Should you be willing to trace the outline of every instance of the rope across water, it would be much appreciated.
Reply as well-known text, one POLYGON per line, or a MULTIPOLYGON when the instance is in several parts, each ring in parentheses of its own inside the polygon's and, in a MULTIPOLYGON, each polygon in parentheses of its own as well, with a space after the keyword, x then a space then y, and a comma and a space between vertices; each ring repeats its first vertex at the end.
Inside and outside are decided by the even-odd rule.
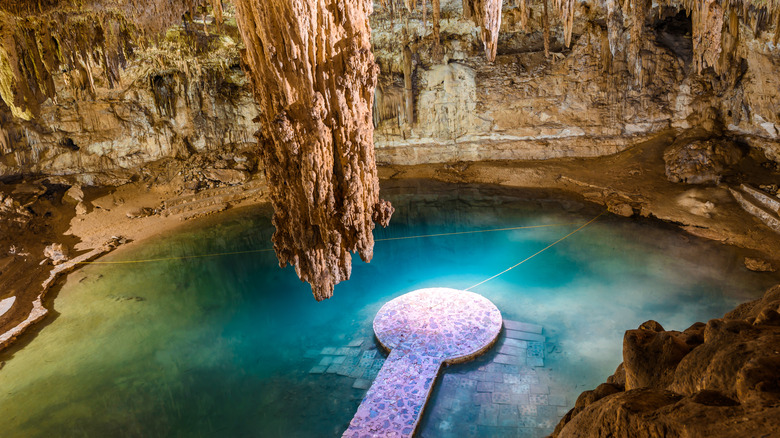
MULTIPOLYGON (((243 254, 258 253, 273 251, 273 247, 272 248, 259 249, 229 252, 213 253, 199 255, 179 256, 146 259, 117 261, 88 261, 80 262, 80 264, 121 264, 146 263, 164 261, 212 257, 243 254)), ((563 226, 570 225, 574 223, 563 223, 559 224, 554 224, 514 227, 483 230, 476 230, 457 232, 396 237, 377 239, 374 242, 425 238, 480 233, 517 230, 563 226)))
MULTIPOLYGON (((80 264, 125 264, 148 263, 175 260, 180 260, 243 254, 259 253, 273 251, 273 248, 262 249, 228 252, 214 253, 198 255, 166 257, 158 258, 120 261, 90 261, 80 262, 80 264)), ((493 229, 419 235, 376 239, 375 242, 425 238, 469 234, 493 232, 541 228, 545 228, 572 225, 572 223, 562 223, 558 224, 553 224, 500 228, 493 229)), ((594 222, 606 212, 604 211, 576 229, 528 257, 504 270, 488 278, 463 290, 468 291, 498 277, 503 274, 510 271, 535 257, 578 232, 594 222)))
POLYGON ((503 274, 510 271, 528 261, 564 240, 583 229, 595 221, 606 212, 602 211, 601 213, 576 229, 568 234, 535 253, 512 266, 488 278, 463 290, 468 291, 489 281, 494 279, 503 274))

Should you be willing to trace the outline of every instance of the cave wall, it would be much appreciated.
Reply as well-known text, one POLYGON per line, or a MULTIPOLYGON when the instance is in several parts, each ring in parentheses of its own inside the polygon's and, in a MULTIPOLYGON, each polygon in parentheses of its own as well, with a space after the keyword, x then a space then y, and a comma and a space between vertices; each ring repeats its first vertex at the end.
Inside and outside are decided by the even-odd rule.
MULTIPOLYGON (((244 48, 230 9, 223 23, 217 23, 211 12, 201 7, 198 15, 187 19, 169 17, 175 24, 149 40, 142 39, 132 32, 141 32, 137 26, 119 19, 126 27, 118 47, 107 43, 99 27, 81 41, 72 42, 72 50, 81 61, 71 66, 64 54, 50 71, 51 91, 39 96, 34 106, 21 106, 17 111, 30 111, 30 117, 17 117, 6 102, 0 103, 0 180, 22 177, 47 177, 55 183, 95 185, 118 185, 143 175, 147 164, 166 159, 181 162, 190 174, 213 168, 230 169, 248 175, 257 170, 256 119, 259 111, 241 64, 240 51, 244 48)), ((35 20, 18 18, 22 31, 41 33, 50 27, 48 22, 59 19, 60 15, 43 15, 35 20)), ((68 12, 69 20, 76 22, 92 19, 95 11, 68 12)), ((27 90, 36 88, 35 80, 29 80, 27 90)), ((25 92, 18 84, 22 81, 17 76, 17 93, 25 92)))
POLYGON ((374 50, 382 70, 378 105, 381 115, 375 135, 379 159, 386 163, 409 164, 463 160, 540 159, 605 155, 618 152, 668 129, 685 129, 699 127, 736 137, 766 152, 768 158, 777 160, 780 138, 780 115, 777 111, 780 49, 773 41, 776 27, 767 22, 757 33, 747 20, 738 22, 738 32, 719 53, 729 53, 732 58, 729 67, 720 72, 705 63, 700 72, 694 54, 692 22, 693 18, 678 1, 646 11, 641 34, 637 34, 634 17, 627 12, 616 19, 608 13, 611 2, 578 3, 571 26, 571 47, 565 46, 567 29, 559 12, 551 12, 550 58, 544 56, 543 3, 530 3, 525 12, 516 2, 505 4, 496 60, 492 63, 486 61, 478 27, 462 13, 461 1, 442 2, 441 36, 444 56, 434 51, 430 27, 424 29, 421 12, 397 12, 393 18, 386 8, 378 6, 375 15, 381 23, 374 27, 374 50), (402 48, 406 44, 413 48, 414 94, 414 123, 407 122, 393 97, 400 92, 403 63, 402 48), (635 49, 631 44, 632 38, 642 41, 635 49), (608 20, 617 21, 617 25, 608 26, 608 20))
MULTIPOLYGON (((736 138, 764 152, 768 158, 780 162, 780 48, 776 41, 776 17, 767 17, 758 29, 752 14, 738 21, 732 36, 731 23, 724 24, 723 71, 696 60, 695 47, 714 60, 706 35, 692 31, 694 18, 678 0, 665 1, 647 11, 639 33, 629 9, 621 12, 615 1, 562 2, 563 7, 574 7, 569 48, 561 9, 549 2, 550 56, 545 58, 543 2, 507 2, 503 8, 495 62, 487 62, 482 32, 472 16, 464 16, 462 0, 441 0, 439 14, 433 14, 431 1, 408 12, 401 1, 374 2, 371 45, 380 70, 374 108, 374 141, 378 163, 405 164, 433 162, 599 156, 618 152, 667 129, 704 128, 736 138), (433 16, 438 17, 438 32, 434 32, 433 16), (639 34, 642 45, 630 44, 639 34), (404 71, 411 86, 405 91, 404 71)), ((187 167, 222 166, 236 155, 243 161, 258 151, 253 136, 259 127, 251 120, 260 114, 240 61, 241 44, 230 3, 225 1, 224 26, 218 27, 213 9, 195 6, 189 20, 170 17, 177 24, 156 40, 139 38, 137 34, 151 35, 162 26, 152 19, 145 29, 134 28, 113 11, 115 31, 103 31, 105 36, 89 55, 76 44, 66 53, 72 53, 37 88, 40 114, 27 120, 13 115, 7 103, 0 103, 0 179, 29 175, 55 175, 64 180, 98 184, 119 184, 140 174, 143 166, 162 159, 174 159, 187 167)), ((179 12, 192 6, 187 2, 158 1, 154 7, 179 12)), ((90 14, 104 14, 108 0, 86 1, 90 14)), ((70 2, 43 2, 41 18, 70 2)), ((133 2, 120 10, 133 14, 133 2)), ((242 166, 241 171, 255 172, 256 166, 242 166)), ((32 27, 29 17, 19 21, 32 27)), ((66 25, 57 32, 72 32, 66 25)))

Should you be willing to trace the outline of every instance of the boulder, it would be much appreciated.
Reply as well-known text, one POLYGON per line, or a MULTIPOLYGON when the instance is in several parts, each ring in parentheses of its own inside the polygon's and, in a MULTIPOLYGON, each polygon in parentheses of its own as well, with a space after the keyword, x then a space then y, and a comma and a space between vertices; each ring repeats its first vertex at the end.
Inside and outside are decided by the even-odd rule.
POLYGON ((769 262, 763 259, 750 257, 745 257, 744 262, 746 268, 752 271, 757 272, 775 272, 776 268, 769 262))
POLYGON ((84 201, 84 194, 82 189, 80 185, 72 185, 64 194, 62 200, 67 203, 72 204, 78 204, 84 201))
POLYGON ((608 204, 608 210, 612 213, 621 216, 626 217, 630 217, 634 215, 634 210, 630 204, 624 203, 615 203, 613 204, 608 204))
POLYGON ((78 203, 75 208, 75 212, 77 216, 81 216, 87 214, 89 210, 88 206, 83 202, 78 202, 78 203))
POLYGON ((723 438, 740 436, 780 436, 780 312, 780 286, 775 286, 766 292, 762 299, 742 304, 721 318, 694 324, 683 332, 667 331, 657 322, 649 321, 626 333, 624 340, 624 362, 608 380, 593 391, 586 391, 578 398, 574 409, 564 415, 551 437, 649 437, 694 436, 723 438))
POLYGON ((667 178, 671 181, 692 184, 718 184, 730 167, 736 164, 741 160, 743 153, 733 142, 720 139, 709 139, 671 145, 664 153, 664 159, 667 178))
POLYGON ((647 321, 639 329, 627 331, 624 337, 623 357, 626 376, 626 389, 633 389, 645 387, 655 387, 662 388, 671 383, 676 365, 682 360, 692 347, 685 342, 686 338, 683 333, 675 331, 665 331, 656 321, 647 321))
POLYGON ((131 219, 135 219, 140 218, 151 216, 157 213, 157 209, 146 207, 141 207, 130 211, 126 213, 126 216, 131 219))
POLYGON ((45 248, 43 253, 45 257, 51 259, 54 265, 58 265, 69 260, 67 248, 62 245, 63 244, 55 243, 50 245, 45 248))

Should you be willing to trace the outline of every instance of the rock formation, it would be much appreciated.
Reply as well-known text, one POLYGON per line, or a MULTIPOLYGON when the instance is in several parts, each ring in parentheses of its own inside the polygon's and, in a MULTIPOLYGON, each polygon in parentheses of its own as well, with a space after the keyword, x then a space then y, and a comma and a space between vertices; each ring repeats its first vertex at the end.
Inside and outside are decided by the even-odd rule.
POLYGON ((738 163, 742 156, 742 151, 731 141, 720 139, 710 139, 688 142, 683 142, 670 146, 664 153, 664 158, 667 178, 673 182, 682 182, 690 184, 700 184, 705 183, 718 184, 730 167, 738 163))
POLYGON ((238 0, 236 4, 239 27, 247 49, 245 59, 254 84, 255 95, 262 109, 261 116, 260 148, 274 208, 274 246, 281 265, 293 264, 300 278, 311 283, 314 297, 319 300, 331 297, 334 285, 349 278, 351 270, 351 253, 356 251, 365 262, 372 259, 374 221, 386 226, 393 211, 388 202, 380 201, 373 145, 373 126, 371 109, 378 70, 371 51, 368 15, 372 9, 371 3, 364 0, 294 0, 290 2, 260 2, 249 0, 238 0))
MULTIPOLYGON (((131 180, 150 176, 143 168, 154 161, 175 160, 186 163, 186 180, 205 185, 201 170, 213 167, 247 172, 256 170, 253 118, 257 116, 257 108, 240 64, 240 40, 235 23, 223 25, 221 35, 211 23, 211 33, 201 25, 194 25, 194 13, 187 12, 185 22, 179 15, 155 15, 153 22, 134 22, 119 12, 95 1, 87 3, 83 8, 50 9, 36 15, 12 17, 5 12, 2 33, 7 42, 2 48, 27 47, 24 58, 8 58, 7 84, 16 84, 3 90, 11 105, 0 104, 0 179, 40 175, 60 184, 119 185, 131 180), (166 16, 178 24, 169 27, 157 23, 160 16, 166 16), (46 48, 56 43, 58 50, 53 53, 46 48), (164 37, 157 30, 165 30, 164 37)), ((140 20, 155 9, 167 11, 177 10, 172 4, 148 2, 141 12, 128 11, 140 20)), ((209 21, 205 9, 199 8, 198 20, 209 21)))
POLYGON ((467 18, 473 18, 474 22, 480 27, 480 32, 486 59, 490 62, 494 62, 496 57, 499 33, 501 25, 502 13, 502 0, 466 0, 464 3, 464 16, 467 18))
MULTIPOLYGON (((740 142, 769 162, 780 162, 780 81, 777 43, 780 16, 778 0, 615 0, 575 2, 570 0, 502 2, 491 0, 433 1, 429 20, 428 2, 380 0, 370 23, 374 30, 370 48, 381 68, 377 98, 370 96, 374 75, 368 68, 370 53, 360 56, 354 68, 367 76, 339 79, 341 59, 307 75, 329 80, 311 85, 290 83, 290 91, 310 87, 311 106, 321 109, 322 127, 337 133, 332 143, 345 151, 373 136, 357 122, 366 102, 373 105, 377 158, 386 164, 595 156, 613 154, 665 132, 699 127, 740 142), (334 108, 352 98, 359 104, 340 115, 349 126, 342 136, 334 108)), ((240 183, 258 172, 254 119, 259 111, 238 54, 244 48, 229 3, 215 0, 54 0, 17 2, 0 0, 0 48, 0 179, 39 177, 61 184, 118 185, 137 178, 154 178, 146 168, 157 162, 174 163, 186 175, 186 190, 240 183)), ((312 66, 335 53, 369 51, 366 2, 316 2, 336 7, 325 15, 336 20, 322 29, 333 34, 296 41, 289 54, 307 47, 324 47, 318 54, 304 52, 289 65, 312 66), (350 44, 328 48, 321 45, 336 40, 350 44), (351 14, 358 8, 365 17, 355 22, 351 14), (342 39, 360 33, 358 41, 342 39)), ((279 97, 260 117, 262 123, 273 119, 289 106, 281 86, 260 92, 279 97)), ((369 189, 355 211, 372 212, 369 189)), ((312 30, 313 13, 307 20, 286 22, 312 30)), ((270 66, 267 71, 283 71, 277 78, 289 78, 284 66, 270 66)), ((274 129, 260 126, 266 146, 274 129)), ((281 246, 284 260, 293 261, 291 251, 281 246)), ((263 77, 263 84, 274 84, 274 77, 263 77)))
POLYGON ((774 286, 761 299, 741 305, 721 318, 694 324, 683 332, 667 331, 657 322, 649 321, 625 333, 623 352, 624 361, 607 381, 594 390, 582 393, 571 411, 565 415, 556 428, 553 437, 633 437, 694 436, 721 437, 750 436, 774 436, 780 433, 780 383, 777 377, 780 361, 777 349, 780 342, 780 286, 774 286))

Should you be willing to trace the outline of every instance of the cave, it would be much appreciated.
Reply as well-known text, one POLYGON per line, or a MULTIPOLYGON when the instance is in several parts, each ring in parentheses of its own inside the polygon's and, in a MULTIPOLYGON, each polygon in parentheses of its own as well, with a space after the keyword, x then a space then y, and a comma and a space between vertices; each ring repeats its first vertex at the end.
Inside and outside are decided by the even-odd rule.
POLYGON ((554 437, 774 436, 780 433, 780 82, 780 4, 775 0, 629 0, 515 0, 50 0, 0 2, 0 362, 0 407, 3 437, 84 436, 435 437, 554 437))

